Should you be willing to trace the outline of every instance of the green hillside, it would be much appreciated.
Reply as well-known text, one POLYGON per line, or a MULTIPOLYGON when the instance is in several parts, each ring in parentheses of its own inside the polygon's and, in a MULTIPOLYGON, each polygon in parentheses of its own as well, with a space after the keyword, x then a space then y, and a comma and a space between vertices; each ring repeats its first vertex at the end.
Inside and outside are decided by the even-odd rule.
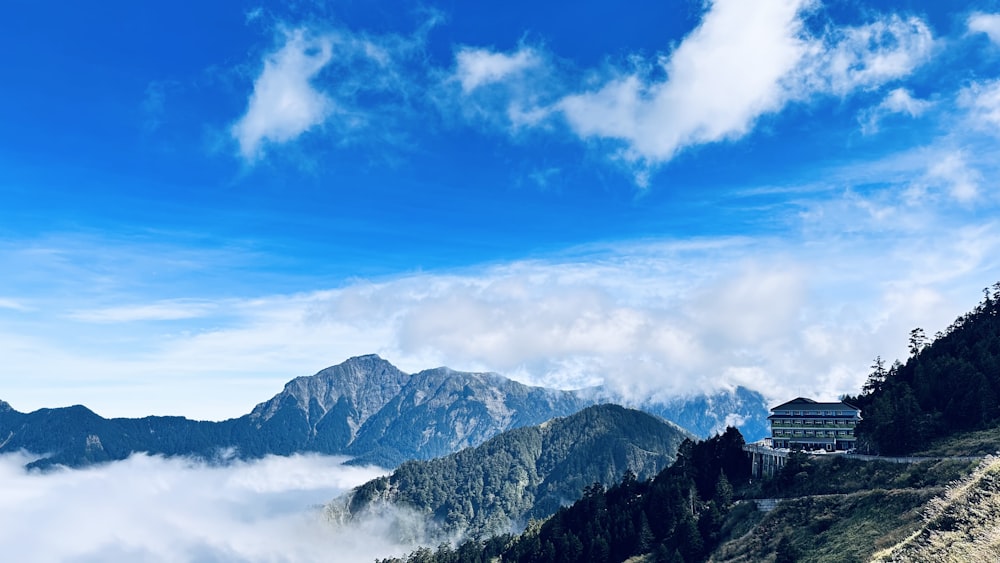
POLYGON ((651 415, 615 405, 599 405, 567 417, 554 419, 542 425, 508 431, 480 445, 435 460, 406 462, 389 476, 370 481, 330 505, 329 512, 333 520, 342 520, 370 510, 381 510, 387 504, 415 511, 425 516, 443 537, 464 534, 480 536, 522 528, 531 519, 546 518, 563 505, 579 498, 584 487, 596 483, 613 484, 626 472, 643 477, 652 476, 673 461, 679 445, 688 435, 682 430, 651 415))
POLYGON ((889 456, 923 449, 930 443, 958 433, 995 427, 1000 421, 1000 282, 984 292, 984 298, 971 312, 958 318, 947 328, 928 340, 921 329, 914 329, 910 335, 910 356, 904 363, 897 361, 887 369, 880 358, 876 359, 873 369, 861 394, 847 399, 863 410, 863 420, 857 430, 860 442, 873 451, 889 456))

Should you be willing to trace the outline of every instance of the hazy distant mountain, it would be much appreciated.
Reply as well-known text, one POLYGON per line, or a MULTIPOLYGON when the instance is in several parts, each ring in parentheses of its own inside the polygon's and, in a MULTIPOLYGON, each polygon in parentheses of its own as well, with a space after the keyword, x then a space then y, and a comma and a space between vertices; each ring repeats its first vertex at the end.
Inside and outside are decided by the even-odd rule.
POLYGON ((728 426, 738 427, 747 442, 753 442, 771 434, 767 418, 769 411, 766 399, 759 393, 741 386, 731 390, 723 390, 712 393, 672 399, 660 402, 655 401, 635 402, 609 395, 608 400, 648 412, 677 423, 699 436, 706 438, 725 431, 728 426))
POLYGON ((443 538, 461 534, 483 537, 521 527, 530 518, 542 519, 579 498, 584 488, 597 482, 607 485, 618 482, 627 469, 642 478, 653 476, 674 460, 679 444, 691 434, 652 415, 614 405, 591 406, 568 417, 558 418, 540 425, 509 430, 474 448, 468 448, 439 459, 406 462, 389 476, 368 482, 328 506, 328 513, 333 520, 343 520, 372 511, 385 515, 389 506, 415 511, 431 522, 431 534, 443 538))
MULTIPOLYGON (((524 385, 495 374, 458 372, 443 367, 408 375, 376 355, 355 357, 311 376, 292 379, 278 395, 254 408, 248 415, 220 422, 193 421, 182 417, 149 417, 138 419, 104 419, 81 405, 22 414, 0 401, 0 452, 23 449, 46 456, 33 464, 42 467, 54 464, 77 466, 123 458, 138 451, 168 455, 193 455, 210 458, 223 454, 245 457, 308 452, 351 455, 357 463, 372 463, 392 468, 409 459, 429 459, 474 446, 506 430, 540 423, 608 400, 607 394, 555 390, 524 385)), ((760 395, 740 388, 732 393, 638 406, 704 436, 722 428, 726 421, 740 423, 749 440, 763 431, 767 410, 760 395)))

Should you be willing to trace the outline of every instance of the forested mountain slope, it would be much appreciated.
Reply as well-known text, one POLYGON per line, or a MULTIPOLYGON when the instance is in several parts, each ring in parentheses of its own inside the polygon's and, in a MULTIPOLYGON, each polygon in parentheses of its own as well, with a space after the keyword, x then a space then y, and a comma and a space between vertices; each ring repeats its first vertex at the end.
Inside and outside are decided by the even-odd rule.
POLYGON ((1000 423, 1000 282, 984 292, 984 298, 974 310, 962 316, 931 340, 924 336, 922 329, 914 329, 910 335, 910 356, 905 363, 896 362, 887 369, 879 357, 860 396, 846 398, 863 410, 863 420, 858 428, 859 438, 873 450, 888 455, 910 452, 925 446, 930 441, 959 432, 993 427, 1000 423))
POLYGON ((343 520, 366 512, 384 510, 386 504, 412 510, 428 518, 441 537, 452 537, 456 534, 480 536, 518 529, 529 520, 548 517, 563 505, 579 498, 584 488, 595 483, 610 485, 627 473, 644 477, 652 476, 673 461, 678 446, 690 435, 673 425, 646 413, 613 405, 600 405, 587 408, 568 417, 554 419, 541 425, 507 431, 474 448, 468 448, 440 459, 406 462, 389 476, 372 480, 327 507, 332 520, 343 520))
POLYGON ((718 541, 722 523, 733 506, 733 482, 744 483, 749 475, 749 461, 742 449, 744 440, 737 430, 730 428, 725 433, 701 442, 684 441, 678 451, 676 462, 659 473, 652 480, 641 480, 630 474, 609 489, 599 484, 586 488, 581 499, 572 505, 559 509, 550 519, 518 536, 500 536, 485 540, 471 539, 454 548, 446 545, 435 551, 420 549, 404 559, 389 559, 383 563, 461 563, 499 560, 536 563, 589 561, 598 562, 619 562, 653 551, 657 561, 698 561, 704 559, 718 541))

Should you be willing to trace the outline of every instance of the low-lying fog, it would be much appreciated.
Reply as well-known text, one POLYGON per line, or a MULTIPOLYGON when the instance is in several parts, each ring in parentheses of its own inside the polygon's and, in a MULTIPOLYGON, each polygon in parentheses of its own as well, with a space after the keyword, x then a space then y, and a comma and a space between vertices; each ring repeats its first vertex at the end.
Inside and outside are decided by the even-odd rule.
POLYGON ((83 469, 61 469, 44 473, 26 471, 23 466, 34 458, 24 454, 0 455, 0 551, 6 561, 33 562, 69 561, 73 562, 162 561, 233 562, 364 561, 409 552, 414 545, 402 545, 391 537, 389 519, 371 519, 336 528, 324 518, 321 506, 355 486, 385 472, 381 469, 344 466, 344 458, 310 455, 268 458, 216 466, 181 458, 166 458, 137 454, 124 461, 83 469))

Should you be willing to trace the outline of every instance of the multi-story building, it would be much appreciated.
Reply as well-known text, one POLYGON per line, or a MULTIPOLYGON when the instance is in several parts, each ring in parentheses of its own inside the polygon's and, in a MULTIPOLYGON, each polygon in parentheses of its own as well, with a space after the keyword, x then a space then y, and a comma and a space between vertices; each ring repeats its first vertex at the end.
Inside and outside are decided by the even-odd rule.
POLYGON ((823 449, 829 451, 854 449, 855 445, 855 427, 861 419, 859 408, 842 402, 821 403, 807 398, 799 397, 770 409, 772 414, 768 417, 771 428, 772 447, 809 450, 823 449))

